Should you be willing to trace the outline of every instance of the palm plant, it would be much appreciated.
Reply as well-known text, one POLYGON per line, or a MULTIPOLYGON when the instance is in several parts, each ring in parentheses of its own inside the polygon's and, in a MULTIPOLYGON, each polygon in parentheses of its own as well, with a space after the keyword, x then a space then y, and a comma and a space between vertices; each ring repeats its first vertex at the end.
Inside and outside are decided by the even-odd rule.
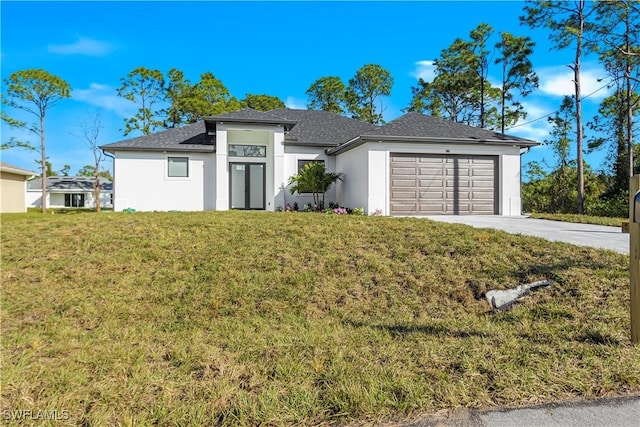
POLYGON ((341 173, 326 171, 324 164, 319 162, 312 162, 305 164, 298 174, 294 175, 289 178, 290 190, 291 194, 298 193, 312 193, 313 201, 316 210, 323 209, 326 191, 336 182, 343 179, 343 174, 341 173))

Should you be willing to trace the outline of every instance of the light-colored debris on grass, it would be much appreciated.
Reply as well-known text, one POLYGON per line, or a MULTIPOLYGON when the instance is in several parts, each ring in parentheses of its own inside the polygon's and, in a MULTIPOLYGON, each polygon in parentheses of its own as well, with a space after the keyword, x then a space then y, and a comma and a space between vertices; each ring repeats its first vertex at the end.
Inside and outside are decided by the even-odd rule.
POLYGON ((520 285, 515 288, 506 290, 488 290, 485 296, 487 300, 493 309, 502 310, 506 309, 533 290, 542 287, 550 286, 552 282, 549 280, 544 280, 542 281, 537 281, 532 283, 520 285))

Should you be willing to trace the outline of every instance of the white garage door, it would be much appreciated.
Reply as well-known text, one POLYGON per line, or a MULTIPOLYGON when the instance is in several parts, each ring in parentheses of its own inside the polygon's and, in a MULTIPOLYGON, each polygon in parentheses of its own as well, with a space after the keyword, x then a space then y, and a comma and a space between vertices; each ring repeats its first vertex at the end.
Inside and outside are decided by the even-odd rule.
POLYGON ((391 215, 466 214, 497 214, 497 156, 436 155, 391 153, 391 199, 391 215))

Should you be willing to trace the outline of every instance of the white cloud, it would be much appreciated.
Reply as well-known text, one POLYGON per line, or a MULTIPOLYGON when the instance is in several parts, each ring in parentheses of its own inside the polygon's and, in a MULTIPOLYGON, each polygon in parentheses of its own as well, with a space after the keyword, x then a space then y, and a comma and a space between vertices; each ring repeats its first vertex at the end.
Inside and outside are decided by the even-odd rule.
POLYGON ((527 117, 523 119, 521 118, 512 128, 505 130, 507 134, 541 142, 548 138, 551 130, 551 126, 547 119, 546 115, 547 115, 554 110, 551 108, 547 108, 542 105, 527 102, 523 102, 524 109, 527 113, 527 117))
POLYGON ((287 108, 294 109, 306 109, 306 102, 292 96, 288 96, 285 101, 285 105, 287 108))
POLYGON ((435 68, 434 61, 423 60, 415 62, 415 68, 411 75, 417 79, 423 78, 422 79, 427 82, 431 82, 435 77, 435 68))
POLYGON ((97 83, 91 83, 88 89, 76 89, 72 90, 72 98, 76 100, 88 103, 114 112, 124 118, 133 116, 136 111, 136 104, 128 100, 117 95, 116 90, 110 86, 97 83))
POLYGON ((114 49, 113 46, 108 43, 92 39, 81 37, 76 42, 69 44, 48 45, 48 51, 52 53, 68 55, 75 54, 93 56, 103 56, 108 54, 114 49))
MULTIPOLYGON (((567 66, 543 67, 537 71, 540 80, 539 87, 540 91, 548 95, 559 96, 573 95, 575 92, 573 71, 567 66)), ((589 65, 581 70, 581 87, 582 97, 596 101, 601 100, 610 94, 610 90, 604 87, 609 79, 601 68, 597 68, 589 65)))

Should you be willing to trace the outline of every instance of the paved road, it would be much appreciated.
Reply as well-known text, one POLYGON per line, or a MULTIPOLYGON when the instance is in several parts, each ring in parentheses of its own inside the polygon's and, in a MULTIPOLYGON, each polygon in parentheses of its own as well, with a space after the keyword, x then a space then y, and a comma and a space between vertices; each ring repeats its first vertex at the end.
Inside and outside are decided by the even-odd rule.
POLYGON ((510 233, 541 237, 548 240, 566 242, 581 246, 587 246, 611 250, 625 254, 629 254, 629 235, 622 233, 620 227, 611 227, 596 225, 572 223, 528 218, 524 216, 513 217, 503 216, 482 216, 478 215, 442 216, 427 216, 427 218, 438 221, 465 224, 479 228, 490 228, 502 230, 510 233))
POLYGON ((529 427, 627 427, 635 427, 640 425, 640 396, 587 400, 569 402, 532 407, 491 411, 458 411, 426 417, 404 425, 408 427, 434 427, 439 426, 446 427, 529 427))

